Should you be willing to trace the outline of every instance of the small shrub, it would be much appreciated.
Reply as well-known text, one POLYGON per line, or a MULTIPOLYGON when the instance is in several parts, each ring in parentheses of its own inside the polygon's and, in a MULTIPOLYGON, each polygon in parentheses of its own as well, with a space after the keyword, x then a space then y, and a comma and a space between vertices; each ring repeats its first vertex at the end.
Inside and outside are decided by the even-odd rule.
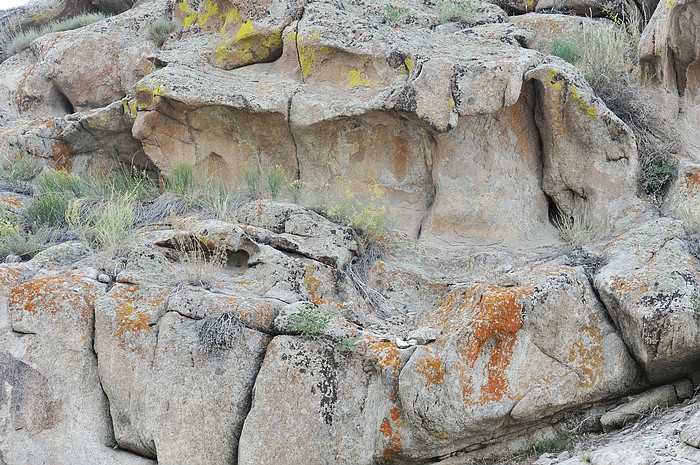
POLYGON ((380 15, 386 22, 391 23, 396 23, 401 22, 410 17, 410 11, 408 8, 400 7, 389 4, 383 4, 384 12, 380 15))
POLYGON ((577 53, 575 44, 568 40, 559 38, 557 38, 552 41, 552 45, 551 54, 558 57, 563 59, 568 62, 574 64, 579 58, 578 51, 577 53))
POLYGON ((24 154, 18 154, 13 157, 0 157, 0 176, 12 185, 19 187, 26 187, 27 183, 36 177, 42 169, 36 158, 26 153, 24 154))
POLYGON ((700 199, 690 197, 683 200, 676 209, 675 214, 679 219, 683 221, 685 230, 688 235, 700 235, 700 199))
POLYGON ((358 343, 362 340, 362 336, 352 336, 354 337, 337 339, 335 341, 334 348, 337 352, 346 353, 352 353, 356 352, 359 348, 358 343))
POLYGON ((206 184, 204 188, 200 190, 199 194, 196 199, 196 205, 206 213, 211 214, 224 221, 232 222, 236 221, 237 212, 242 202, 237 192, 229 189, 223 184, 215 179, 206 184))
POLYGON ((23 30, 21 26, 17 24, 7 30, 0 38, 0 48, 5 56, 10 56, 28 48, 31 42, 39 37, 50 33, 70 30, 79 28, 106 18, 108 17, 102 13, 85 13, 59 22, 50 24, 38 30, 31 28, 23 30))
POLYGON ((477 5, 470 0, 446 0, 439 3, 437 7, 438 17, 438 22, 441 24, 452 21, 467 23, 473 22, 478 19, 479 15, 477 9, 477 5))
POLYGON ((276 165, 265 172, 264 175, 268 191, 272 199, 277 199, 283 187, 289 185, 289 182, 285 171, 281 165, 276 165))
POLYGON ((22 229, 20 226, 12 224, 6 220, 0 219, 0 259, 4 260, 7 256, 12 254, 17 255, 24 260, 30 259, 38 253, 53 245, 58 241, 60 232, 53 228, 44 227, 40 228, 33 232, 22 229))
POLYGON ((553 452, 559 452, 567 449, 571 446, 572 442, 570 438, 566 437, 558 437, 560 438, 546 439, 541 441, 537 443, 533 446, 531 450, 535 453, 539 454, 553 452))
POLYGON ((152 23, 149 29, 149 32, 152 38, 153 38, 161 44, 167 40, 170 35, 177 27, 177 23, 171 20, 164 18, 159 18, 152 23))
POLYGON ((202 322, 199 332, 200 340, 206 352, 228 349, 232 347, 236 336, 242 331, 243 326, 237 315, 232 312, 225 312, 217 316, 205 318, 202 322))
POLYGON ((295 186, 290 181, 284 169, 280 164, 267 169, 255 168, 246 165, 242 172, 243 181, 249 193, 255 198, 261 198, 268 197, 276 200, 285 189, 289 190, 292 195, 296 194, 290 189, 295 186))
POLYGON ((335 221, 342 222, 360 231, 365 244, 360 244, 366 246, 370 244, 380 242, 381 238, 388 234, 390 222, 387 208, 381 188, 375 183, 369 187, 369 198, 363 199, 349 191, 332 204, 323 206, 322 209, 328 217, 335 221))
POLYGON ((290 322, 286 329, 291 332, 295 333, 299 333, 306 337, 313 339, 318 339, 322 336, 327 325, 332 320, 332 315, 328 312, 321 312, 315 304, 309 303, 306 309, 289 317, 290 322))
POLYGON ((47 192, 42 194, 29 205, 26 210, 26 215, 28 219, 34 227, 39 227, 43 226, 52 227, 61 227, 66 225, 65 214, 73 198, 64 192, 47 192))

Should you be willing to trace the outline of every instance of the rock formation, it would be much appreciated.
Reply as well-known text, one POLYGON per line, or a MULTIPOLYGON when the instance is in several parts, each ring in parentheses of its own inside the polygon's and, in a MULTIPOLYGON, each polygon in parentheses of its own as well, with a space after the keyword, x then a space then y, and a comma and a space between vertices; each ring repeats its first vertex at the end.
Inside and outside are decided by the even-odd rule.
MULTIPOLYGON (((475 458, 518 451, 564 431, 619 427, 634 416, 636 406, 683 401, 693 396, 700 364, 700 277, 682 220, 662 217, 636 192, 640 161, 634 132, 596 96, 577 67, 537 49, 542 37, 592 20, 509 15, 495 4, 475 3, 470 18, 440 23, 439 5, 411 0, 306 1, 151 0, 83 2, 87 8, 116 15, 76 30, 46 34, 0 64, 0 154, 32 157, 47 165, 83 174, 97 167, 135 165, 166 178, 179 163, 195 165, 207 176, 237 185, 248 167, 279 166, 299 183, 299 204, 255 199, 239 207, 235 221, 171 216, 141 231, 123 258, 114 261, 73 241, 51 247, 30 259, 0 266, 0 463, 212 464, 335 463, 459 464, 475 458), (369 250, 353 230, 300 205, 369 191, 371 185, 385 200, 399 235, 368 263, 369 250), (599 241, 585 249, 562 249, 552 219, 584 216, 598 227, 599 241), (182 241, 195 241, 225 254, 221 266, 206 269, 182 256, 182 241), (175 29, 162 41, 149 28, 157 19, 173 20, 175 29), (317 334, 297 329, 293 323, 310 316, 324 320, 317 334), (654 388, 653 394, 619 408, 620 398, 654 388)), ((662 210, 677 216, 680 206, 697 195, 699 61, 697 1, 614 4, 614 12, 656 8, 639 46, 648 86, 664 89, 663 103, 687 140, 677 179, 662 210)), ((51 7, 60 16, 68 3, 56 0, 9 11, 0 17, 32 24, 30 13, 51 7)), ((681 433, 689 457, 700 460, 696 428, 681 433)), ((572 2, 566 10, 607 9, 602 2, 572 2)), ((1 204, 24 206, 32 199, 5 192, 1 204)), ((550 9, 542 3, 508 6, 509 12, 550 9)))

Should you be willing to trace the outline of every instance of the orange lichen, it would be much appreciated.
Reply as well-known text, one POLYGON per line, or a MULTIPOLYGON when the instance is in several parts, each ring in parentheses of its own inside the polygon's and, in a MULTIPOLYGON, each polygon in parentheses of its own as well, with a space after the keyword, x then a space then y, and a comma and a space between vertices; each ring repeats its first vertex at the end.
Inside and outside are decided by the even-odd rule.
POLYGON ((582 326, 578 331, 579 339, 573 343, 568 355, 567 364, 573 368, 579 375, 583 375, 579 382, 579 386, 585 388, 594 388, 603 377, 603 351, 601 342, 602 338, 601 330, 595 315, 591 315, 591 322, 582 326))
POLYGON ((483 292, 481 300, 476 305, 472 320, 468 326, 468 337, 464 338, 462 343, 457 345, 456 350, 461 360, 456 366, 462 386, 462 398, 466 405, 482 405, 488 402, 498 402, 508 394, 508 388, 505 371, 509 367, 518 331, 521 327, 522 299, 533 294, 534 290, 532 286, 526 286, 511 288, 502 288, 495 286, 488 286, 483 292), (475 398, 473 381, 475 364, 482 356, 486 358, 484 370, 486 379, 479 387, 479 395, 475 398))
POLYGON ((90 340, 92 333, 91 319, 94 319, 94 303, 98 295, 96 287, 78 277, 70 275, 66 276, 53 275, 33 280, 13 288, 9 294, 10 310, 13 315, 13 322, 17 323, 23 321, 25 316, 48 315, 53 319, 59 316, 75 319, 76 326, 85 331, 81 339, 86 343, 90 340))
POLYGON ((696 170, 695 171, 689 172, 685 174, 685 183, 687 188, 691 194, 695 194, 700 192, 700 171, 696 170))
POLYGON ((22 204, 20 200, 17 196, 11 194, 3 196, 1 200, 2 202, 10 207, 17 208, 21 208, 22 204))
POLYGON ((417 363, 418 365, 416 372, 426 377, 427 380, 426 385, 431 388, 439 384, 444 380, 445 372, 440 359, 436 357, 427 357, 419 359, 417 363))
POLYGON ((390 416, 391 420, 395 422, 396 421, 399 419, 400 413, 398 408, 396 407, 392 407, 390 411, 390 416))
POLYGON ((304 280, 304 284, 306 288, 310 295, 310 299, 314 304, 319 305, 324 303, 323 299, 319 298, 317 294, 319 292, 321 284, 320 280, 313 275, 314 269, 312 266, 305 266, 304 280))
POLYGON ((399 419, 399 410, 393 407, 391 411, 392 420, 386 420, 381 423, 379 430, 382 435, 388 440, 388 447, 384 448, 381 459, 388 463, 393 463, 395 460, 395 455, 401 451, 401 432, 399 428, 404 425, 399 419), (392 421, 394 425, 392 428, 392 421))
POLYGON ((403 363, 398 347, 393 343, 388 341, 378 342, 372 341, 367 343, 367 350, 372 353, 371 360, 383 370, 387 371, 391 376, 398 376, 401 367, 403 363))
POLYGON ((121 285, 113 290, 109 297, 115 300, 114 336, 118 339, 117 346, 124 350, 128 347, 132 353, 139 353, 143 358, 145 354, 144 348, 137 341, 152 331, 151 318, 154 312, 165 303, 169 289, 149 289, 147 293, 140 293, 140 285, 121 285))
POLYGON ((54 141, 51 146, 51 154, 52 166, 56 169, 70 171, 72 167, 72 159, 76 152, 75 148, 68 144, 62 141, 54 141))

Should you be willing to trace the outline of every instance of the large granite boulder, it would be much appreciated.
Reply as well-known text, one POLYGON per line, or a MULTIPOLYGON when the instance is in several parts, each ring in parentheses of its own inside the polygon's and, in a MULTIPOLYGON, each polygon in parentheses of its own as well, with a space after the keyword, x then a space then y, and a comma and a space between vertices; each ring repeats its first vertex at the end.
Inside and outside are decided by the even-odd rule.
POLYGON ((669 219, 659 219, 625 233, 605 248, 608 262, 595 277, 595 285, 601 298, 620 331, 633 356, 653 383, 660 383, 693 371, 700 360, 700 301, 698 276, 695 266, 695 261, 683 239, 685 234, 680 223, 669 219))

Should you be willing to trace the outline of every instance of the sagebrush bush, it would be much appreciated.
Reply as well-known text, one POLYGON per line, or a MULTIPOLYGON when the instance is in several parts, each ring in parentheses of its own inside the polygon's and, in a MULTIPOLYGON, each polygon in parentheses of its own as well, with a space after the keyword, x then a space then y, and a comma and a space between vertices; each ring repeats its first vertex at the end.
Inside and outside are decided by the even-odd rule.
POLYGON ((33 28, 29 28, 24 31, 19 24, 12 27, 6 28, 0 36, 0 49, 6 57, 17 53, 28 48, 31 42, 39 37, 51 33, 76 29, 109 17, 102 13, 85 13, 54 23, 50 24, 38 30, 33 28))
POLYGON ((149 32, 152 37, 161 44, 167 40, 170 35, 173 31, 177 29, 177 24, 173 21, 166 18, 159 18, 152 23, 149 29, 149 32))
POLYGON ((201 323, 199 334, 200 340, 204 348, 205 352, 213 352, 217 350, 224 350, 232 347, 236 337, 242 330, 243 326, 237 315, 232 312, 225 312, 215 316, 205 317, 201 323))

